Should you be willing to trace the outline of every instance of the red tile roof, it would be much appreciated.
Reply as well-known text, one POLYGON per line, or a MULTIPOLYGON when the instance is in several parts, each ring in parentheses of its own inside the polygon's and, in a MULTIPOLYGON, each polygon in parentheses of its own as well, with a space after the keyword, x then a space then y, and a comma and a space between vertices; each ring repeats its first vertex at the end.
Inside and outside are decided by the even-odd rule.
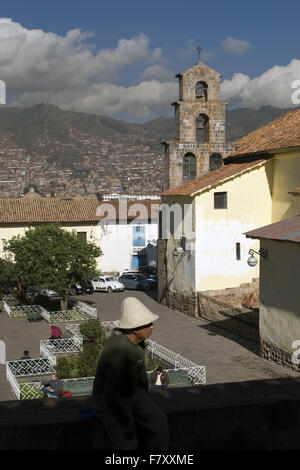
POLYGON ((198 192, 211 186, 212 186, 241 173, 247 170, 254 168, 262 163, 266 162, 266 159, 260 159, 251 162, 247 162, 237 163, 228 164, 220 168, 213 171, 207 173, 196 179, 189 182, 173 188, 171 188, 161 194, 161 196, 179 195, 186 196, 194 196, 198 192))
POLYGON ((75 223, 98 222, 104 217, 106 217, 104 210, 99 210, 99 207, 107 208, 113 206, 116 214, 116 219, 119 219, 119 207, 124 207, 125 218, 127 213, 128 219, 133 219, 138 216, 137 210, 139 206, 134 204, 139 204, 142 212, 141 216, 151 218, 151 210, 153 213, 153 218, 158 216, 158 209, 160 204, 160 200, 150 200, 128 201, 127 205, 119 206, 119 200, 109 201, 100 201, 94 196, 84 196, 86 197, 60 198, 0 198, 0 224, 45 223, 75 223))
POLYGON ((262 227, 256 229, 245 233, 246 237, 250 238, 265 239, 269 239, 281 241, 288 241, 293 242, 300 243, 300 214, 291 218, 275 223, 262 227))
POLYGON ((234 156, 246 155, 260 153, 271 153, 278 150, 296 147, 300 147, 300 108, 285 114, 245 136, 236 142, 236 151, 224 159, 234 156))

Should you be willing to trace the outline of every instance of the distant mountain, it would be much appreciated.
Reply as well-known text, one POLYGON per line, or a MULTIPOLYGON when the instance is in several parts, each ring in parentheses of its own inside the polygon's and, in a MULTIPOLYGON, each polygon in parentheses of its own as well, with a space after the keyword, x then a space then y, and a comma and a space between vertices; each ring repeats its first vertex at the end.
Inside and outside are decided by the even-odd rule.
POLYGON ((290 111, 295 110, 295 108, 290 108, 282 109, 271 106, 265 106, 256 110, 245 108, 239 108, 226 111, 226 133, 228 141, 234 141, 248 134, 254 130, 290 111))
MULTIPOLYGON (((80 195, 94 193, 98 191, 121 191, 147 193, 159 192, 163 189, 164 157, 161 141, 174 139, 175 124, 173 118, 160 117, 145 123, 133 124, 103 116, 75 112, 61 109, 50 104, 40 104, 25 108, 12 108, 0 107, 0 197, 22 195, 26 186, 35 185, 45 194, 55 193, 59 195, 80 195)), ((234 141, 291 110, 266 106, 256 110, 245 108, 230 110, 226 112, 226 135, 228 141, 234 141)))
MULTIPOLYGON (((165 140, 174 138, 174 118, 159 117, 146 123, 134 124, 99 115, 80 113, 61 109, 50 104, 40 104, 26 108, 0 108, 0 130, 11 133, 15 142, 23 146, 34 146, 36 141, 46 134, 48 138, 61 140, 65 143, 72 140, 69 130, 71 126, 82 132, 98 137, 111 137, 117 134, 146 136, 147 134, 165 140)), ((236 140, 294 108, 281 109, 270 106, 265 106, 255 110, 244 107, 226 111, 226 130, 227 140, 232 141, 236 140)))

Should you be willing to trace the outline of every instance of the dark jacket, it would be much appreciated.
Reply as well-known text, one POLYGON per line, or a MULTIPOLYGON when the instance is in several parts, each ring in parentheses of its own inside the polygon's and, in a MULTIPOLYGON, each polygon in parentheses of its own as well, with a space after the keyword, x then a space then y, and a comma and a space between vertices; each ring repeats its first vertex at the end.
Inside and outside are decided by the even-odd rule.
MULTIPOLYGON (((169 379, 168 374, 164 371, 162 371, 160 375, 161 383, 163 386, 167 386, 169 383, 169 379)), ((155 385, 157 379, 158 373, 159 372, 155 371, 150 375, 149 381, 149 385, 155 385)))
POLYGON ((60 393, 63 389, 63 384, 61 380, 57 379, 58 380, 53 380, 42 382, 42 383, 45 387, 49 386, 52 390, 53 388, 54 393, 60 393))

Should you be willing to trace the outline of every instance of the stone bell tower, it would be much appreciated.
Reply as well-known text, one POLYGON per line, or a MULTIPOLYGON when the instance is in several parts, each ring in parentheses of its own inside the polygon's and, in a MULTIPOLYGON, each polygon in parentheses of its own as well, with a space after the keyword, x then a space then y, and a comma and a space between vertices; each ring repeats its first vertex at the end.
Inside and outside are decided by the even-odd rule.
POLYGON ((234 150, 233 144, 227 143, 225 137, 225 109, 226 103, 220 102, 220 83, 221 75, 198 60, 196 65, 181 74, 175 75, 179 80, 179 100, 173 103, 175 114, 175 141, 161 142, 165 147, 165 173, 164 190, 171 188, 192 180, 223 165, 223 158, 234 150))

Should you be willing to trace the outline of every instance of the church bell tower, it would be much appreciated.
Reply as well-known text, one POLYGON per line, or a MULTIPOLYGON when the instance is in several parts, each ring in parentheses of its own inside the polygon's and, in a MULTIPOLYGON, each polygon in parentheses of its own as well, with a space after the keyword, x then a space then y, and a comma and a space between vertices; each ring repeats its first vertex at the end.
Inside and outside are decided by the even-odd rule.
POLYGON ((220 101, 220 80, 222 76, 214 70, 198 60, 195 66, 176 76, 179 80, 179 100, 173 103, 175 114, 175 136, 174 141, 162 142, 165 148, 165 173, 164 190, 177 186, 192 180, 223 165, 223 158, 234 150, 233 145, 225 141, 225 108, 226 104, 220 101))

